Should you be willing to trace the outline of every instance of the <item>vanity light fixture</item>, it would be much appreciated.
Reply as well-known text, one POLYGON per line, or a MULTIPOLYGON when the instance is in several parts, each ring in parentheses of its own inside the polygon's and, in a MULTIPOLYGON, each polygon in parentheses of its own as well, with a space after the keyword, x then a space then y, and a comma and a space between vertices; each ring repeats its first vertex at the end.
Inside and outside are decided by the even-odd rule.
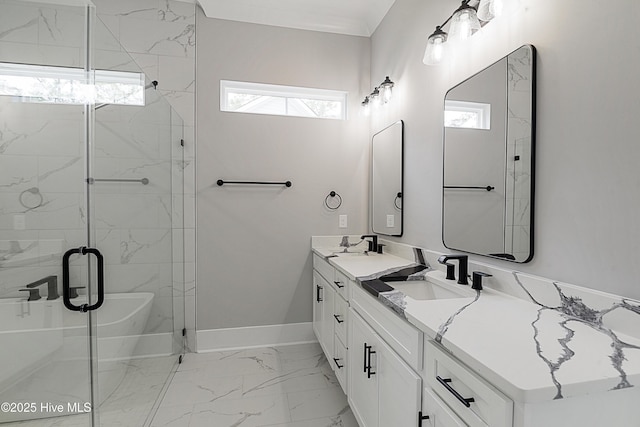
POLYGON ((447 41, 462 40, 469 38, 480 29, 483 24, 493 19, 501 14, 503 7, 503 0, 462 0, 461 5, 446 19, 442 25, 437 26, 434 32, 428 37, 423 62, 426 65, 436 65, 441 62, 445 54, 447 41), (449 33, 442 29, 449 23, 449 33))
POLYGON ((365 115, 369 115, 371 107, 376 108, 380 106, 389 102, 392 96, 393 87, 395 86, 394 82, 390 80, 389 76, 386 76, 385 80, 378 86, 374 88, 371 94, 365 97, 361 104, 364 109, 365 115))

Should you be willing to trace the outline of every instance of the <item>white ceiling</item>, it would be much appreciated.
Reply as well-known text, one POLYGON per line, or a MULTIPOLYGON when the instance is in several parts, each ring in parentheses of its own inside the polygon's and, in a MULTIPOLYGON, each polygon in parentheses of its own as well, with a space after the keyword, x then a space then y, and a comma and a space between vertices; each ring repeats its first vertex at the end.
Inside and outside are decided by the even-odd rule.
POLYGON ((284 27, 370 37, 392 5, 396 0, 197 0, 208 17, 284 27))

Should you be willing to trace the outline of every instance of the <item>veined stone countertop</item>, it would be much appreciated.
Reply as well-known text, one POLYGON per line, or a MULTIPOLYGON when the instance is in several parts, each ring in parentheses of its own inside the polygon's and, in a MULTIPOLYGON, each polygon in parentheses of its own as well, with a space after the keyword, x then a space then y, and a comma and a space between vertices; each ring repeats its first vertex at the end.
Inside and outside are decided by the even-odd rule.
MULTIPOLYGON (((377 298, 442 346, 515 401, 533 403, 640 386, 640 302, 516 272, 498 274, 497 270, 493 274, 501 276, 499 288, 513 287, 518 297, 495 290, 487 286, 474 297, 431 300, 417 300, 394 291, 386 298, 384 291, 377 298)), ((313 247, 315 253, 324 257, 335 267, 359 283, 376 278, 415 263, 392 254, 330 257, 328 253, 313 247)), ((445 273, 439 270, 432 270, 425 273, 426 279, 442 286, 460 287, 455 281, 445 279, 445 273)))

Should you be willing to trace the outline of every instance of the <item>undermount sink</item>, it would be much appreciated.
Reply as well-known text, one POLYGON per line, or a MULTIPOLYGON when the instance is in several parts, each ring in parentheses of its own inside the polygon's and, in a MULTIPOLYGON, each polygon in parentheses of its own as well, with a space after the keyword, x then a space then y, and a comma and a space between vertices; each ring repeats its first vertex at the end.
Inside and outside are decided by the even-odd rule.
POLYGON ((458 285, 454 283, 447 287, 428 281, 407 281, 403 282, 389 282, 387 284, 396 290, 415 300, 432 300, 443 299, 466 298, 475 296, 475 291, 471 290, 468 286, 458 285))
POLYGON ((332 255, 340 257, 349 256, 366 256, 370 255, 368 253, 360 252, 347 252, 337 251, 332 253, 334 254, 332 255))

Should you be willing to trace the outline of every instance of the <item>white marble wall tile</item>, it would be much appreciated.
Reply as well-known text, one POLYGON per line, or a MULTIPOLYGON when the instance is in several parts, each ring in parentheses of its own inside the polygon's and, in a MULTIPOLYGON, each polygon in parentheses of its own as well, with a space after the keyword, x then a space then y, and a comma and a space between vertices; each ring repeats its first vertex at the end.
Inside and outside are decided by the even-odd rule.
POLYGON ((108 293, 131 292, 150 292, 154 293, 156 297, 173 297, 172 283, 170 280, 172 272, 172 266, 167 264, 129 264, 127 265, 107 265, 105 269, 106 287, 108 293))
POLYGON ((121 249, 120 258, 122 264, 135 263, 171 263, 171 231, 166 229, 131 229, 120 231, 121 243, 121 249))
POLYGON ((38 8, 34 5, 4 4, 2 6, 3 13, 0 16, 0 41, 27 43, 38 43, 38 29, 40 18, 40 14, 38 8))
POLYGON ((158 0, 159 5, 158 8, 158 19, 162 21, 174 22, 178 22, 182 21, 191 22, 195 21, 195 9, 192 3, 180 1, 168 0, 158 0))
POLYGON ((43 7, 39 9, 40 17, 38 24, 39 35, 38 40, 39 45, 48 45, 74 47, 82 47, 86 46, 85 24, 86 16, 85 9, 78 7, 70 7, 56 6, 55 8, 43 7))
POLYGON ((196 229, 185 229, 185 235, 184 240, 185 248, 184 259, 185 263, 195 263, 196 261, 195 251, 196 235, 196 229))
MULTIPOLYGON (((161 89, 159 84, 159 92, 170 102, 172 106, 183 119, 184 119, 185 123, 194 123, 195 119, 195 96, 193 92, 186 91, 168 90, 161 89)), ((190 85, 189 89, 191 89, 190 85)))
MULTIPOLYGON (((195 263, 193 262, 185 262, 184 266, 185 274, 185 279, 184 287, 185 295, 188 296, 195 297, 195 274, 196 276, 195 263)), ((187 303, 186 306, 186 312, 188 316, 194 316, 195 311, 195 307, 187 303)), ((195 322, 195 317, 192 321, 195 322)))
POLYGON ((193 92, 195 85, 195 64, 192 58, 182 58, 166 56, 158 56, 159 74, 159 81, 163 83, 158 88, 165 91, 193 92))
POLYGON ((120 42, 127 51, 137 53, 148 53, 162 55, 190 57, 195 58, 195 24, 188 22, 183 22, 151 21, 142 19, 134 18, 130 16, 123 16, 120 20, 120 42))
POLYGON ((145 334, 158 333, 165 333, 173 331, 173 297, 159 297, 155 296, 154 300, 144 332, 145 334))
POLYGON ((82 57, 80 48, 65 47, 57 46, 45 46, 36 44, 32 44, 0 40, 1 45, 0 52, 0 61, 5 62, 9 62, 31 64, 47 64, 53 66, 80 67, 82 64, 81 59, 82 57))
POLYGON ((158 8, 158 4, 157 0, 95 0, 94 3, 96 6, 99 14, 103 15, 124 16, 134 16, 140 18, 146 18, 156 20, 158 15, 157 8, 158 8))

